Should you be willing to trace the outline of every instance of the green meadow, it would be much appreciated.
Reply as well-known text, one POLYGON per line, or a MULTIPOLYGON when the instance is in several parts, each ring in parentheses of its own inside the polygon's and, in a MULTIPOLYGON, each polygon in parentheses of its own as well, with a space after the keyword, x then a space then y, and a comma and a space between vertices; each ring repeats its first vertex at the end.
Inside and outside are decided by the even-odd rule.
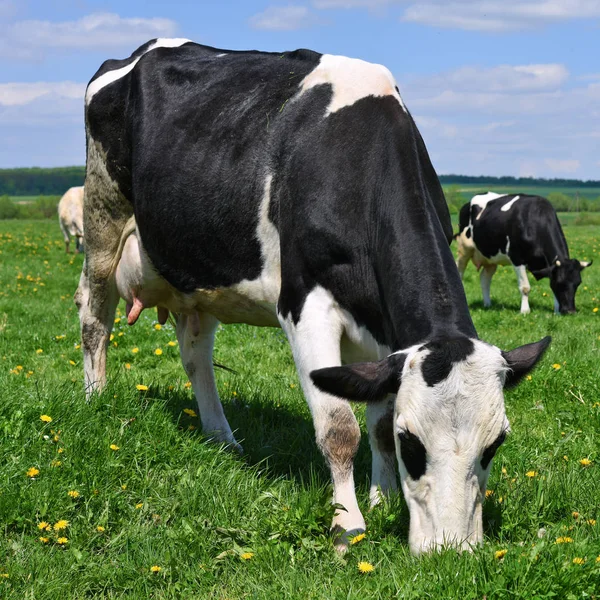
MULTIPOLYGON (((235 600, 324 599, 572 599, 600 597, 600 227, 565 225, 572 256, 596 262, 584 272, 577 298, 577 315, 555 317, 548 279, 532 283, 530 316, 519 315, 520 298, 513 269, 500 267, 492 283, 492 308, 483 310, 477 272, 471 264, 465 275, 466 294, 480 337, 506 350, 552 334, 552 344, 538 368, 516 389, 506 393, 506 407, 513 431, 494 459, 484 510, 485 544, 470 553, 447 551, 416 558, 407 550, 408 511, 400 495, 368 511, 370 452, 365 433, 356 460, 355 479, 369 531, 342 556, 335 553, 328 529, 332 514, 328 470, 315 444, 311 419, 300 389, 288 345, 282 331, 237 325, 219 328, 214 361, 234 371, 217 368, 218 386, 228 419, 246 453, 242 457, 203 438, 195 402, 180 361, 173 324, 157 327, 156 312, 146 311, 135 326, 128 327, 120 304, 108 354, 109 383, 103 393, 86 402, 83 393, 79 324, 73 300, 83 256, 66 254, 56 221, 0 221, 0 528, 0 599, 98 598, 235 600), (361 572, 360 563, 372 564, 371 572, 361 572)), ((354 407, 364 432, 363 406, 354 407)))

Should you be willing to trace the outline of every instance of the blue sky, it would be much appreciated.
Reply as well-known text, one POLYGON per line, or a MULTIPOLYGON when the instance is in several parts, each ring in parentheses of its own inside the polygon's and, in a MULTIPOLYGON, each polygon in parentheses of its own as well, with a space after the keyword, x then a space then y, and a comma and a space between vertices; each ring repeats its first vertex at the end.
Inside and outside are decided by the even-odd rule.
POLYGON ((600 0, 298 0, 192 1, 0 0, 0 167, 29 166, 58 166, 84 163, 83 95, 86 83, 104 59, 127 57, 138 45, 154 37, 181 37, 223 48, 279 51, 305 47, 322 52, 347 55, 386 65, 396 77, 403 99, 415 117, 438 173, 480 174, 600 179, 600 0))

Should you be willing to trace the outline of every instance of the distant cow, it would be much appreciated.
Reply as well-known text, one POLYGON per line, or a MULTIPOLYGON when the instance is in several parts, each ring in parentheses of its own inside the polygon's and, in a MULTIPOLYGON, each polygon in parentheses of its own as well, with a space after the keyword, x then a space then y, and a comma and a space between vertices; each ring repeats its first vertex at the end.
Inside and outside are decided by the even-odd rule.
POLYGON ((562 314, 575 312, 575 293, 581 282, 581 271, 593 263, 569 258, 568 246, 555 210, 547 199, 539 196, 523 194, 504 195, 490 192, 475 197, 461 208, 459 217, 458 256, 457 264, 461 279, 470 259, 478 269, 482 268, 480 278, 484 307, 491 306, 490 291, 491 281, 498 265, 512 265, 517 275, 519 289, 521 293, 521 314, 528 314, 530 310, 528 297, 530 288, 526 270, 530 270, 537 280, 546 277, 550 277, 550 286, 554 295, 554 310, 562 314))
POLYGON ((83 208, 84 186, 70 188, 59 201, 58 208, 59 224, 64 237, 66 253, 69 253, 70 240, 70 236, 76 237, 76 248, 78 252, 83 252, 83 208))
POLYGON ((395 456, 411 516, 409 544, 416 553, 446 544, 466 547, 482 541, 482 505, 491 462, 509 427, 504 407, 503 387, 516 384, 538 361, 550 339, 505 352, 478 339, 449 246, 453 232, 443 193, 423 142, 389 71, 380 65, 304 50, 279 53, 223 51, 182 40, 149 41, 126 60, 106 61, 88 85, 86 95, 87 166, 85 211, 86 259, 75 298, 80 316, 87 394, 102 388, 106 380, 106 351, 119 295, 127 300, 128 323, 134 323, 143 309, 158 306, 162 320, 169 311, 176 314, 181 359, 192 383, 204 429, 219 441, 237 445, 218 397, 212 366, 213 337, 219 322, 281 327, 287 335, 314 423, 317 442, 331 470, 335 502, 343 506, 332 521, 342 543, 366 527, 355 496, 353 466, 361 431, 347 399, 369 401, 366 418, 373 457, 370 502, 396 489, 395 456), (342 361, 365 361, 341 367, 342 361))

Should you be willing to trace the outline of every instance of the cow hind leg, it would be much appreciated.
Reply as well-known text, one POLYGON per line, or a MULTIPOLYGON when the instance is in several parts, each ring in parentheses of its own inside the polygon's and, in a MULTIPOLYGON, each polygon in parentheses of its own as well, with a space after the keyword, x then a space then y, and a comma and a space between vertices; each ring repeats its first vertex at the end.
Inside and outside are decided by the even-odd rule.
POLYGON ((380 503, 383 497, 397 491, 397 472, 393 426, 393 399, 389 402, 379 402, 366 405, 366 421, 369 434, 369 441, 372 453, 372 471, 370 491, 370 503, 372 507, 380 503))
POLYGON ((341 365, 340 343, 342 331, 341 319, 329 294, 319 287, 310 293, 306 299, 298 322, 294 323, 291 316, 284 318, 280 315, 280 321, 290 343, 304 394, 312 414, 317 444, 329 465, 333 486, 333 502, 342 507, 335 514, 332 525, 338 549, 343 551, 350 537, 365 530, 365 522, 357 503, 354 484, 353 463, 360 439, 360 429, 349 403, 319 390, 310 379, 310 372, 316 369, 341 365))
POLYGON ((463 234, 458 237, 458 245, 457 262, 456 262, 459 273, 462 281, 464 273, 474 253, 473 249, 469 247, 463 242, 462 238, 463 234))
POLYGON ((525 265, 519 266, 514 266, 515 271, 517 276, 518 284, 521 295, 521 307, 520 312, 523 314, 530 314, 530 309, 528 297, 530 292, 530 286, 525 265))
POLYGON ((481 271, 480 276, 480 283, 482 291, 484 307, 491 307, 491 299, 490 295, 491 283, 493 276, 497 269, 497 265, 490 264, 492 265, 484 265, 481 271))
POLYGON ((241 453, 243 448, 237 443, 224 413, 222 405, 217 392, 212 359, 213 355, 214 335, 219 322, 215 317, 206 313, 195 313, 191 315, 177 315, 177 335, 179 343, 181 358, 186 372, 192 384, 204 432, 216 441, 228 444, 241 453))

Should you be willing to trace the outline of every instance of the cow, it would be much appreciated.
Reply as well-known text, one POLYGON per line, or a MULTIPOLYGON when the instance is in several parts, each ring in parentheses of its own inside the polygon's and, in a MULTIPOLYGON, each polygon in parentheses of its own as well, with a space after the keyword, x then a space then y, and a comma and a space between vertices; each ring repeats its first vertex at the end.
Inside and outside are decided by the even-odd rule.
POLYGON ((509 430, 502 389, 516 384, 539 361, 551 338, 505 352, 478 339, 451 252, 452 227, 444 195, 422 139, 390 73, 384 66, 303 49, 278 53, 220 50, 181 39, 157 39, 144 44, 127 59, 106 61, 87 85, 85 110, 87 149, 84 214, 86 255, 75 299, 80 318, 87 397, 105 386, 107 345, 119 296, 126 300, 128 323, 134 323, 143 309, 157 306, 162 317, 173 312, 183 365, 192 383, 204 429, 214 440, 238 447, 217 393, 212 362, 213 337, 219 322, 281 327, 287 336, 314 425, 316 441, 330 469, 336 508, 332 526, 336 546, 342 551, 350 537, 366 529, 356 498, 353 465, 361 433, 348 399, 367 402, 366 420, 372 454, 371 505, 397 489, 396 460, 410 515, 409 543, 414 554, 448 545, 467 548, 482 541, 482 504, 492 459, 509 430))
POLYGON ((541 196, 524 194, 500 194, 489 192, 474 197, 461 207, 459 218, 459 231, 455 236, 458 242, 457 266, 462 280, 470 259, 481 270, 480 279, 484 307, 491 306, 490 291, 491 281, 498 265, 512 265, 515 270, 521 295, 521 314, 530 314, 529 298, 530 286, 527 275, 527 269, 538 279, 550 277, 550 286, 554 296, 554 312, 562 314, 575 313, 575 293, 581 282, 581 271, 591 265, 592 261, 582 261, 570 258, 567 243, 555 210, 549 201, 541 196))
POLYGON ((76 246, 77 252, 83 252, 83 208, 84 186, 72 187, 60 198, 58 206, 59 225, 64 237, 66 253, 69 253, 70 240, 70 236, 74 236, 76 240, 76 246))

